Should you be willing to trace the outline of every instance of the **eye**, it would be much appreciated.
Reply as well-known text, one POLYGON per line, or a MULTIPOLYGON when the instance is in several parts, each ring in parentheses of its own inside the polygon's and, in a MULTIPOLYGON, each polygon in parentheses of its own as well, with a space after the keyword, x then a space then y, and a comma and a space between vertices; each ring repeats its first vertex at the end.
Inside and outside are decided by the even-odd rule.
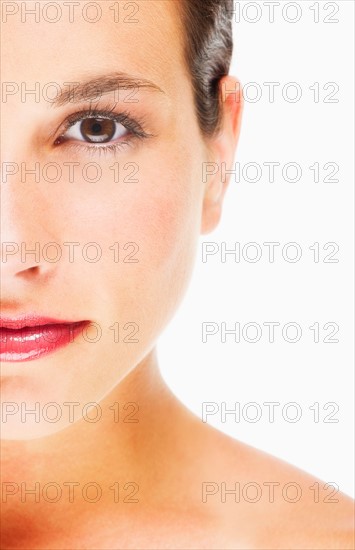
POLYGON ((66 140, 83 141, 94 144, 104 144, 109 142, 118 140, 129 135, 130 131, 122 124, 114 120, 107 118, 95 117, 88 117, 73 123, 67 131, 61 136, 61 141, 66 140))
POLYGON ((55 147, 63 144, 82 152, 93 154, 107 152, 114 154, 134 144, 135 140, 144 140, 153 136, 153 134, 147 133, 143 127, 145 122, 136 119, 126 112, 115 113, 109 105, 106 109, 95 109, 91 108, 82 110, 69 116, 63 124, 61 133, 54 142, 55 147))

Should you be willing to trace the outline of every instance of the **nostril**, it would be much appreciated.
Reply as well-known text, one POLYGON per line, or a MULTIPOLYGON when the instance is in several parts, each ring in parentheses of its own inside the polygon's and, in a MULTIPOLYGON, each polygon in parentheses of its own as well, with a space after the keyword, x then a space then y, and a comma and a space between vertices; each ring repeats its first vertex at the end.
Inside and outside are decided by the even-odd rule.
POLYGON ((36 276, 40 275, 39 274, 40 269, 39 266, 32 266, 32 267, 24 269, 15 274, 17 276, 25 278, 30 278, 36 276))

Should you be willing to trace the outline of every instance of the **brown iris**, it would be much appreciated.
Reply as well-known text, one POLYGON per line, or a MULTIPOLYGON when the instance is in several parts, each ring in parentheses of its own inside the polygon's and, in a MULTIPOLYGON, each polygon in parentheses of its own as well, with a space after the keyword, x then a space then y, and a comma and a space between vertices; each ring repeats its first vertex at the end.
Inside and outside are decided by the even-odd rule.
POLYGON ((112 139, 116 131, 115 121, 109 119, 91 118, 87 118, 81 122, 80 127, 80 131, 84 139, 89 142, 100 143, 106 143, 112 139))

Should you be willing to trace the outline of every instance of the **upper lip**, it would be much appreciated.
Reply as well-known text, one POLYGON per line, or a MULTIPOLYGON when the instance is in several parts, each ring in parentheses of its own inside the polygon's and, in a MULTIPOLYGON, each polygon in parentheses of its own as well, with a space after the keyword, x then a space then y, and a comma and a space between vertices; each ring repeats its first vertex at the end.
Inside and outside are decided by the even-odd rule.
POLYGON ((49 317, 41 316, 34 314, 29 314, 13 317, 0 317, 0 328, 17 329, 21 329, 27 327, 35 327, 48 325, 61 324, 72 324, 86 321, 62 320, 58 319, 49 317))

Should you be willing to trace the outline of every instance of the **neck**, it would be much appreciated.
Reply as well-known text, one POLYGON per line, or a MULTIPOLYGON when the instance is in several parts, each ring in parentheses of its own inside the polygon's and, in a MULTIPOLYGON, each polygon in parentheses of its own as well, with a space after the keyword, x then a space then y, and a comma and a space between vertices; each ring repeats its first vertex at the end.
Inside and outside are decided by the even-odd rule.
MULTIPOLYGON (((186 414, 183 408, 173 396, 161 379, 154 350, 100 404, 101 418, 96 422, 81 420, 54 435, 30 441, 2 441, 1 460, 3 511, 10 519, 9 530, 12 516, 17 525, 19 512, 26 522, 28 531, 37 533, 38 518, 41 517, 41 532, 51 532, 42 525, 47 522, 56 525, 56 519, 60 518, 60 524, 65 524, 65 516, 71 515, 71 525, 76 518, 82 522, 82 516, 88 506, 91 510, 97 497, 96 511, 102 510, 119 501, 134 502, 145 488, 154 486, 154 480, 169 468, 169 461, 164 459, 173 451, 175 436, 186 414)), ((131 513, 132 507, 126 506, 123 513, 131 513)))

